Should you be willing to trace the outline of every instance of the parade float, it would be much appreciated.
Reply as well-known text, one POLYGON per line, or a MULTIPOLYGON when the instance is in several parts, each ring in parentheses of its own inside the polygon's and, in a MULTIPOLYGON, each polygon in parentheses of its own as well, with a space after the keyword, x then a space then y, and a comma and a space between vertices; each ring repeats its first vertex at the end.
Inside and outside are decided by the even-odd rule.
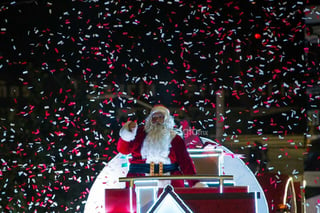
POLYGON ((129 161, 130 155, 126 155, 118 154, 110 161, 106 165, 100 173, 93 184, 85 206, 85 213, 98 212, 214 212, 245 212, 250 213, 289 212, 296 213, 303 212, 301 190, 301 184, 289 176, 269 173, 257 176, 249 168, 242 159, 243 156, 234 153, 222 145, 204 137, 198 137, 198 145, 188 149, 189 153, 195 164, 197 171, 197 176, 165 176, 156 173, 151 176, 131 178, 125 178, 129 168, 129 161), (164 187, 158 187, 159 181, 174 179, 197 179, 206 184, 208 187, 198 188, 192 188, 187 186, 183 188, 174 188, 169 184, 164 187))

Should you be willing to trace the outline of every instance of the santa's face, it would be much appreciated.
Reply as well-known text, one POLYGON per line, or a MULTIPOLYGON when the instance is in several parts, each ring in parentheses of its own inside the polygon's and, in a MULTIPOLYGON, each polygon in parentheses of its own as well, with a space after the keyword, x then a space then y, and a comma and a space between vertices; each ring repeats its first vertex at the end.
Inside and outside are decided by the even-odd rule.
POLYGON ((168 158, 170 147, 171 142, 170 133, 170 129, 168 129, 165 125, 165 116, 160 112, 156 112, 152 114, 151 115, 150 119, 147 120, 147 126, 146 130, 147 134, 142 146, 141 153, 142 157, 145 158, 147 163, 153 162, 157 163, 161 162, 166 163, 170 163, 170 159, 168 158))
POLYGON ((161 125, 165 122, 164 121, 165 116, 160 112, 154 112, 156 113, 152 114, 151 121, 153 125, 161 125))

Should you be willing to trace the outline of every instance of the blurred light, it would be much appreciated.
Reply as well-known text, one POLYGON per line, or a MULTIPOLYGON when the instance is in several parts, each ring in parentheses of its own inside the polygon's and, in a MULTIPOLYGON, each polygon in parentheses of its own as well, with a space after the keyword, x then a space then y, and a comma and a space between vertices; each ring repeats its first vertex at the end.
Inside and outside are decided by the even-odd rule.
POLYGON ((257 33, 256 32, 254 36, 256 40, 257 39, 261 39, 262 38, 261 34, 257 33))

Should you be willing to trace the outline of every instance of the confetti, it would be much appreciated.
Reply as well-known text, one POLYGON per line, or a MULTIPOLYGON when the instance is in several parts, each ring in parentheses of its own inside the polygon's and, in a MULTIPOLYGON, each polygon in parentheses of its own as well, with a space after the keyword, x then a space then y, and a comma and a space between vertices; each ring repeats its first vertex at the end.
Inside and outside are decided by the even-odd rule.
MULTIPOLYGON (((310 32, 310 42, 305 47, 304 34, 309 27, 304 22, 304 14, 316 14, 316 10, 305 9, 302 1, 270 1, 256 2, 224 1, 218 2, 206 1, 201 4, 195 1, 133 1, 67 0, 59 2, 46 0, 42 2, 17 0, 0 3, 1 26, 0 31, 0 99, 2 106, 0 114, 0 144, 1 152, 0 183, 6 190, 1 192, 0 206, 7 211, 58 211, 82 212, 91 185, 103 167, 115 154, 119 128, 128 118, 141 120, 153 104, 162 103, 171 108, 176 118, 183 117, 188 119, 195 129, 206 129, 211 138, 222 143, 228 139, 244 135, 255 135, 266 145, 284 142, 287 136, 293 134, 306 135, 306 120, 319 116, 315 111, 309 112, 319 108, 319 93, 316 87, 319 81, 319 60, 312 53, 317 49, 310 32), (216 136, 216 129, 220 124, 224 134, 216 136), (274 135, 279 142, 273 141, 269 135, 274 135), (223 115, 218 112, 223 107, 223 115)), ((284 161, 291 157, 290 152, 278 149, 277 160, 284 161)), ((303 145, 293 140, 284 144, 297 150, 303 145)), ((297 167, 289 172, 295 175, 302 174, 297 167)), ((270 165, 269 170, 282 174, 274 165, 270 165)))

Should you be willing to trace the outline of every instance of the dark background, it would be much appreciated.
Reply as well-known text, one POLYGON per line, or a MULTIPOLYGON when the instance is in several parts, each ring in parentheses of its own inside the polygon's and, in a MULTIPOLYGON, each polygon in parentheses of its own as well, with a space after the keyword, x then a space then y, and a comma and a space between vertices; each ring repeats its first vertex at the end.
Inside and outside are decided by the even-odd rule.
POLYGON ((148 112, 148 106, 159 103, 169 106, 179 125, 179 120, 186 119, 197 129, 207 130, 211 139, 216 137, 216 93, 224 90, 224 137, 246 134, 255 135, 296 135, 310 134, 309 113, 318 109, 318 86, 319 74, 317 57, 310 56, 309 52, 317 54, 317 46, 305 39, 306 30, 311 26, 304 21, 312 2, 292 1, 254 1, 250 0, 226 1, 104 1, 95 0, 31 1, 9 1, 0 3, 0 112, 1 152, 0 183, 3 187, 1 191, 0 209, 4 211, 82 211, 92 183, 105 164, 116 154, 115 145, 121 123, 129 119, 138 119, 141 123, 148 112))

